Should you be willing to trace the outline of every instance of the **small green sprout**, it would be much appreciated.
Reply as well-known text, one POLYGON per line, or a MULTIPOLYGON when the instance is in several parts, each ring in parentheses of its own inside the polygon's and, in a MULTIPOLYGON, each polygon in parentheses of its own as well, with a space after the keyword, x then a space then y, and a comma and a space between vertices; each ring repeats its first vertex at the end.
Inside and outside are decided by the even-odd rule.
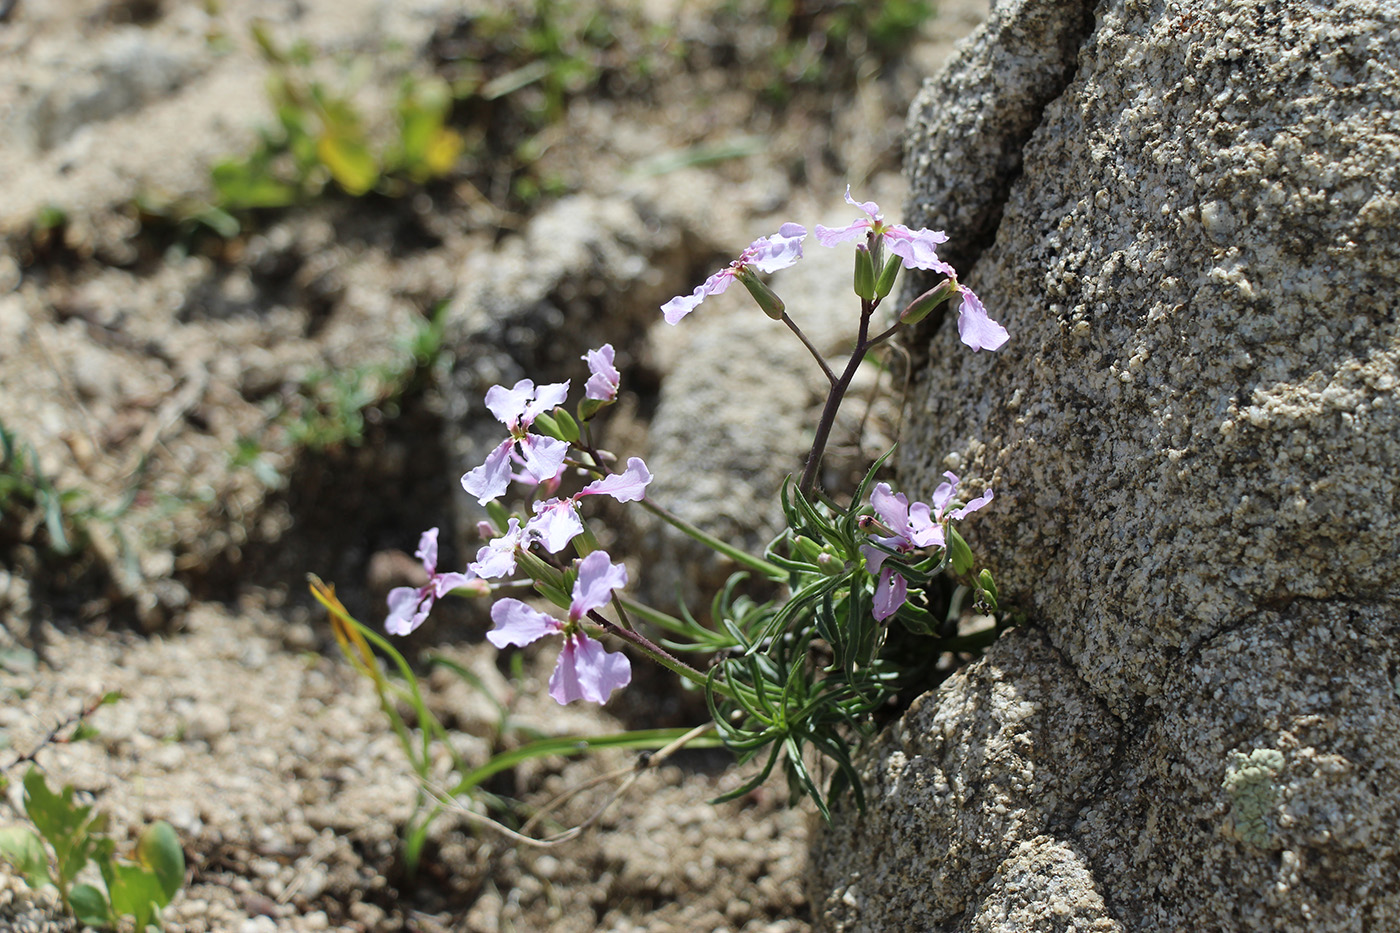
POLYGON ((161 909, 167 906, 184 881, 185 865, 183 853, 174 828, 161 820, 147 827, 138 839, 133 860, 116 857, 116 842, 107 835, 108 816, 76 803, 71 784, 54 794, 36 765, 24 776, 24 808, 35 829, 22 826, 0 827, 0 856, 15 866, 29 887, 55 886, 65 910, 83 924, 100 928, 116 928, 121 917, 133 917, 136 931, 145 931, 150 925, 162 930, 161 909), (105 890, 77 880, 91 861, 95 862, 105 890))

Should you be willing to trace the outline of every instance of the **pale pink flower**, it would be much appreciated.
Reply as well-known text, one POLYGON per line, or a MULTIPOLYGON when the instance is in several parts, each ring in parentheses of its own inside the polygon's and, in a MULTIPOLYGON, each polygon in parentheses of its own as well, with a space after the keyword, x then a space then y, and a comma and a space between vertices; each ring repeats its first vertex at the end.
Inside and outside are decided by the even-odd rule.
POLYGON ((914 231, 903 225, 886 223, 876 203, 872 201, 858 202, 853 199, 848 184, 845 196, 846 202, 858 208, 868 215, 865 219, 858 220, 843 228, 830 228, 817 224, 814 233, 823 246, 831 247, 855 239, 868 237, 871 233, 883 238, 886 248, 893 254, 902 258, 904 268, 932 270, 951 276, 955 274, 953 268, 938 258, 936 247, 948 240, 945 233, 924 228, 914 231))
POLYGON ((605 344, 599 348, 588 352, 581 358, 587 361, 591 374, 585 386, 585 398, 602 401, 613 401, 616 397, 620 382, 620 374, 614 365, 615 353, 611 344, 605 344))
POLYGON ((990 319, 979 298, 968 288, 959 284, 958 288, 961 298, 959 309, 958 329, 961 341, 975 352, 982 349, 995 351, 1008 341, 1009 335, 1006 329, 998 323, 990 319))
POLYGON ((485 404, 507 428, 511 435, 488 454, 484 463, 462 476, 462 487, 484 504, 506 492, 512 476, 511 465, 513 457, 520 461, 526 474, 537 483, 543 483, 558 475, 570 446, 565 441, 528 433, 535 417, 563 403, 567 396, 569 381, 536 387, 530 379, 522 379, 511 390, 497 384, 486 393, 485 404))
POLYGON ((535 516, 527 524, 526 528, 551 553, 556 553, 583 531, 583 524, 576 511, 577 502, 584 497, 601 494, 608 495, 620 502, 639 501, 644 497, 646 485, 653 479, 642 458, 632 457, 628 461, 626 470, 619 474, 613 474, 590 483, 573 496, 538 502, 534 505, 535 516))
POLYGON ((549 693, 560 705, 581 699, 602 704, 613 691, 627 685, 631 676, 630 663, 624 654, 608 652, 581 629, 581 620, 589 612, 608 604, 614 590, 627 585, 626 569, 620 564, 613 564, 605 551, 595 551, 580 561, 567 622, 562 622, 515 599, 501 599, 492 608, 493 630, 487 633, 487 639, 498 648, 526 645, 551 634, 563 634, 564 645, 549 683, 549 693))
POLYGON ((888 483, 878 483, 871 495, 871 502, 880 524, 892 534, 870 536, 873 543, 861 546, 868 572, 879 575, 873 600, 873 614, 877 620, 883 621, 896 613, 907 599, 907 580, 894 569, 884 566, 891 553, 906 554, 917 549, 946 546, 945 525, 951 520, 959 520, 993 501, 993 491, 988 487, 981 496, 950 512, 948 508, 956 496, 959 479, 954 473, 945 472, 946 481, 937 487, 932 497, 932 506, 919 502, 910 504, 904 494, 894 494, 888 483))
POLYGON ((434 527, 422 533, 416 554, 430 578, 423 587, 396 587, 387 594, 389 611, 385 621, 385 630, 392 635, 408 635, 425 621, 436 601, 455 589, 462 588, 468 589, 479 595, 489 592, 487 585, 475 573, 437 572, 439 528, 434 527))
POLYGON ((732 281, 746 268, 765 273, 770 273, 792 266, 802 257, 802 241, 806 235, 806 229, 797 223, 784 223, 776 234, 756 240, 742 252, 740 257, 708 278, 690 294, 675 297, 662 306, 666 323, 675 325, 707 297, 723 293, 732 281))

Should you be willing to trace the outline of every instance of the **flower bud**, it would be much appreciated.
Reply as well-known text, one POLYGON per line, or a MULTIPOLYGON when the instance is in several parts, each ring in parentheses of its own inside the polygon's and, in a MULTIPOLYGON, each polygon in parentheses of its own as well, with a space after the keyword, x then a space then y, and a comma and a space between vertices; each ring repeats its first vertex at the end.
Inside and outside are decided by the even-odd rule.
POLYGON ((747 267, 741 267, 737 274, 737 278, 746 288, 764 313, 773 320, 782 320, 785 313, 785 305, 781 299, 747 267))
POLYGON ((875 293, 877 297, 884 298, 891 292, 899 270, 902 266, 902 259, 896 255, 891 255, 883 267, 875 284, 875 293))
POLYGON ((868 301, 873 300, 875 296, 875 276, 872 256, 869 248, 863 244, 857 244, 855 254, 854 291, 862 299, 868 301))
POLYGON ((989 570, 982 569, 977 579, 978 587, 985 602, 994 610, 998 607, 998 601, 999 591, 989 570))
POLYGON ((917 297, 901 312, 899 319, 901 324, 913 324, 919 322, 938 306, 949 299, 958 292, 957 282, 950 278, 917 297))
POLYGON ((815 541, 805 536, 799 535, 793 538, 794 549, 800 556, 811 562, 816 562, 822 553, 822 547, 815 541))
POLYGON ((498 534, 495 528, 489 521, 482 520, 477 523, 477 532, 480 538, 485 541, 489 541, 498 534))
POLYGON ((553 416, 545 413, 541 413, 535 416, 532 425, 536 433, 548 437, 568 442, 568 439, 553 416))
POLYGON ((491 594, 491 584, 485 579, 475 578, 468 581, 464 584, 455 588, 450 592, 456 595, 478 597, 485 597, 491 594))

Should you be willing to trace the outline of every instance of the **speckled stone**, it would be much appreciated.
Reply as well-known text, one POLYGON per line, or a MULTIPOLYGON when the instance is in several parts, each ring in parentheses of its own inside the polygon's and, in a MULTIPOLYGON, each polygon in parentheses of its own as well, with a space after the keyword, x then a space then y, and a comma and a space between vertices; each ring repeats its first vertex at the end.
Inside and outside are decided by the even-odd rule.
MULTIPOLYGON (((1004 803, 984 790, 954 809, 931 809, 917 793, 880 801, 863 820, 850 815, 817 847, 813 886, 828 930, 931 930, 1014 929, 1238 930, 1351 930, 1393 928, 1400 913, 1398 656, 1400 538, 1400 237, 1400 8, 1361 2, 1152 4, 1099 3, 1070 77, 1038 115, 1006 198, 970 210, 961 187, 989 178, 985 153, 1016 142, 1017 117, 984 109, 1004 100, 1028 109, 1044 88, 967 100, 948 96, 1008 56, 1055 61, 1064 34, 1021 28, 1039 4, 1006 3, 914 107, 910 223, 946 226, 951 239, 982 236, 979 218, 996 220, 984 249, 962 257, 964 277, 1013 337, 999 354, 961 352, 950 325, 929 336, 900 466, 910 491, 926 496, 945 468, 996 487, 996 505, 966 524, 973 546, 1056 652, 1006 673, 1008 692, 1038 691, 1048 669, 1060 673, 1053 693, 1029 714, 1047 761, 1083 757, 1100 769, 1089 785, 1040 766, 1038 796, 1080 795, 1071 814, 990 834, 980 828, 1004 803), (1094 749, 1049 725, 1059 702, 1089 694, 1111 715, 1112 728, 1094 749), (1034 864, 1041 881, 1014 889, 996 880, 1021 874, 1034 864), (1047 907, 1032 924, 1005 925, 1042 900, 1047 907), (853 905, 840 899, 851 877, 865 879, 853 905), (1000 137, 972 147, 965 140, 980 127, 1000 137)), ((913 710, 868 766, 878 773, 944 713, 939 742, 977 746, 993 712, 968 708, 956 680, 913 710)), ((960 762, 928 762, 908 779, 990 789, 1008 780, 1005 761, 968 755, 960 762)), ((965 676, 974 680, 1022 648, 1000 644, 965 676)))

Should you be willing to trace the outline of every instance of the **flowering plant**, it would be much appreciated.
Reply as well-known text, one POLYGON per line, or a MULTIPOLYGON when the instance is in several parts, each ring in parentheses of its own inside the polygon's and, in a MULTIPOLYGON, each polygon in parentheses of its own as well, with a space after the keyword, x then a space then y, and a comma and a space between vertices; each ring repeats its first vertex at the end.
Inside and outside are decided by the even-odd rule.
MULTIPOLYGON (((980 650, 997 632, 959 635, 958 621, 968 603, 996 611, 998 594, 989 572, 974 573, 973 554, 955 524, 993 502, 992 488, 968 500, 952 472, 926 502, 914 502, 877 477, 890 455, 882 456, 849 493, 818 487, 819 469, 838 410, 859 367, 870 352, 944 303, 958 299, 959 337, 972 351, 1001 348, 1009 336, 936 252, 945 234, 886 222, 874 202, 856 202, 847 189, 846 200, 866 215, 844 228, 815 227, 816 241, 831 249, 856 239, 853 287, 861 305, 850 355, 838 373, 814 347, 771 286, 759 278, 799 263, 807 230, 791 222, 757 241, 690 293, 662 305, 664 320, 673 325, 736 281, 745 286, 763 312, 799 337, 830 385, 800 477, 785 484, 781 494, 786 526, 761 554, 750 554, 681 519, 647 496, 652 474, 638 456, 616 470, 618 458, 596 446, 598 415, 616 401, 622 380, 612 345, 585 352, 589 373, 583 398, 567 410, 570 382, 536 386, 530 379, 490 389, 484 402, 509 435, 461 477, 463 488, 485 506, 492 521, 482 523, 484 542, 463 574, 437 571, 436 529, 424 535, 419 553, 430 581, 390 593, 389 633, 408 635, 449 592, 480 594, 523 584, 566 615, 563 620, 517 597, 500 598, 492 607, 488 640, 499 649, 524 646, 551 635, 563 636, 548 694, 559 702, 603 702, 631 682, 632 658, 657 662, 704 695, 712 722, 694 731, 651 730, 628 747, 660 747, 705 736, 760 764, 726 799, 756 788, 780 764, 797 796, 809 796, 827 818, 833 798, 847 789, 864 804, 850 749, 874 732, 876 715, 906 691, 928 689, 947 655, 980 650), (587 498, 599 495, 637 505, 739 565, 702 620, 683 607, 674 615, 627 594, 628 571, 600 547, 585 515, 587 498), (877 328, 877 314, 902 268, 936 272, 942 279, 877 328), (526 495, 513 513, 500 500, 515 482, 526 495), (557 494, 573 476, 584 482, 572 495, 557 494)), ((321 596, 341 626, 356 625, 322 588, 321 596)), ((464 793, 478 767, 439 801, 464 793)), ((351 659, 368 671, 368 647, 351 659)))

